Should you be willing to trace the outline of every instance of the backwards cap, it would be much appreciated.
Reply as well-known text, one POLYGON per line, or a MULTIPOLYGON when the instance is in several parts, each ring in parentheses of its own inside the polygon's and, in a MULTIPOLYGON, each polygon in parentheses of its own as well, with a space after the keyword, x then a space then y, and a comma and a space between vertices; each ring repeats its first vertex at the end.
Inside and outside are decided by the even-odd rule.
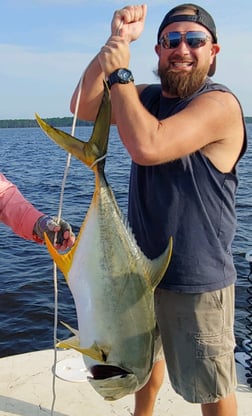
MULTIPOLYGON (((158 44, 159 42, 161 33, 165 27, 172 23, 177 22, 185 21, 194 22, 199 24, 205 27, 211 34, 213 38, 214 43, 217 43, 217 36, 215 23, 212 17, 206 10, 201 7, 194 4, 189 3, 185 3, 175 7, 168 12, 165 16, 159 28, 157 38, 158 44), (196 14, 180 14, 180 10, 182 13, 186 9, 191 10, 196 14)), ((216 66, 216 56, 213 62, 210 67, 208 74, 210 76, 214 75, 216 66)))

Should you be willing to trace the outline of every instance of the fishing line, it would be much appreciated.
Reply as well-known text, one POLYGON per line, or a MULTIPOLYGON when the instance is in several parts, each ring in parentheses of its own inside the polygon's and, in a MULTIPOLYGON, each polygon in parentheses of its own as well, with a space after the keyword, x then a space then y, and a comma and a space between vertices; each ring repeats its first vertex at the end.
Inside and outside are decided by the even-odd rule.
MULTIPOLYGON (((55 296, 54 305, 54 352, 53 375, 53 379, 52 386, 53 396, 51 408, 51 416, 55 415, 54 414, 54 408, 56 400, 56 376, 57 352, 56 344, 57 342, 57 335, 58 313, 58 295, 57 272, 57 267, 55 262, 53 262, 53 269, 54 291, 54 298, 55 296)), ((68 174, 69 169, 71 160, 71 155, 69 152, 68 154, 64 174, 62 182, 61 189, 57 220, 58 224, 61 218, 63 203, 64 193, 66 181, 68 174)), ((75 109, 72 127, 71 135, 74 136, 75 129, 76 125, 82 88, 85 71, 83 71, 82 75, 79 82, 78 88, 78 92, 75 109)), ((121 20, 117 30, 116 35, 120 36, 120 32, 123 25, 123 20, 121 20)), ((91 168, 96 165, 96 163, 106 157, 106 154, 92 164, 91 168)), ((55 233, 55 242, 57 239, 57 233, 55 233)))
POLYGON ((122 18, 117 29, 116 34, 118 36, 120 36, 120 32, 122 28, 124 22, 122 18))
MULTIPOLYGON (((51 408, 51 416, 55 415, 54 414, 54 408, 56 400, 56 376, 57 352, 56 344, 57 342, 57 336, 58 314, 58 285, 57 266, 55 262, 53 262, 53 270, 54 292, 54 331, 53 335, 54 341, 54 351, 53 374, 52 388, 53 396, 51 408)), ((61 218, 62 212, 64 194, 66 182, 70 166, 71 159, 71 155, 72 154, 68 153, 63 177, 61 187, 59 205, 57 219, 57 223, 59 223, 61 218)), ((74 136, 77 119, 77 115, 78 113, 81 94, 84 75, 84 71, 79 81, 78 92, 72 126, 71 135, 74 136)), ((55 233, 54 242, 56 242, 57 238, 57 233, 55 233)))
POLYGON ((98 158, 90 165, 90 169, 93 169, 98 163, 99 162, 106 158, 107 157, 107 153, 105 154, 99 158, 98 158))

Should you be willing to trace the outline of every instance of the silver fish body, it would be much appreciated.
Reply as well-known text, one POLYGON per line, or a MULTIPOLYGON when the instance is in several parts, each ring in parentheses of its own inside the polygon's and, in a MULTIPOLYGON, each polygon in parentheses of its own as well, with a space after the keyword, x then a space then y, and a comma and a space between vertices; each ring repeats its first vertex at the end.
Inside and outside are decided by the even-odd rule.
POLYGON ((92 201, 81 228, 75 245, 68 253, 61 255, 56 251, 47 238, 47 246, 53 258, 65 277, 73 296, 76 307, 79 331, 74 331, 76 336, 60 343, 61 347, 74 348, 82 353, 84 361, 92 376, 89 380, 94 389, 107 400, 115 400, 140 389, 147 382, 151 372, 153 361, 155 328, 156 324, 154 309, 154 290, 162 278, 170 261, 172 246, 172 239, 163 255, 151 261, 143 254, 137 244, 133 235, 118 206, 113 193, 105 178, 104 169, 105 159, 102 159, 106 152, 109 133, 110 118, 110 104, 108 91, 105 84, 104 95, 96 121, 91 139, 85 143, 49 126, 37 116, 37 120, 44 131, 61 146, 72 153, 95 171, 96 184, 92 201))

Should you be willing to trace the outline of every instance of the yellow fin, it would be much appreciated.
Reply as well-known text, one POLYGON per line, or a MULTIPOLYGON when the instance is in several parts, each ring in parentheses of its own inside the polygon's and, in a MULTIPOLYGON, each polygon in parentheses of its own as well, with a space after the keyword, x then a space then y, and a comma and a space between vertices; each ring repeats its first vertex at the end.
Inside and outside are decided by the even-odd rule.
POLYGON ((78 351, 80 346, 79 343, 79 338, 78 336, 74 336, 65 340, 59 341, 56 345, 56 347, 60 348, 69 349, 74 349, 78 351))
POLYGON ((97 343, 95 343, 89 348, 84 348, 80 346, 79 339, 76 335, 66 340, 60 341, 56 344, 56 347, 61 348, 69 349, 73 349, 83 354, 88 356, 96 361, 105 362, 105 357, 103 349, 100 348, 97 343))
POLYGON ((48 237, 46 233, 44 235, 46 245, 51 256, 60 270, 63 274, 67 282, 68 278, 68 273, 71 267, 72 263, 73 256, 76 248, 76 245, 68 252, 64 254, 59 254, 58 252, 52 244, 48 237))
POLYGON ((152 287, 155 288, 160 282, 163 277, 164 274, 169 265, 171 259, 173 246, 173 239, 174 238, 170 237, 168 246, 167 247, 165 251, 158 257, 150 261, 149 260, 150 267, 150 271, 152 287))
POLYGON ((62 321, 61 322, 62 326, 63 325, 71 332, 76 336, 78 337, 79 335, 79 331, 75 329, 68 324, 62 321))
POLYGON ((65 322, 61 322, 68 330, 74 334, 74 336, 69 338, 65 340, 59 341, 56 345, 56 347, 61 348, 70 349, 74 349, 81 353, 90 357, 98 361, 104 362, 108 353, 109 349, 100 347, 99 346, 95 341, 91 348, 83 348, 80 346, 79 339, 79 331, 73 328, 65 322))

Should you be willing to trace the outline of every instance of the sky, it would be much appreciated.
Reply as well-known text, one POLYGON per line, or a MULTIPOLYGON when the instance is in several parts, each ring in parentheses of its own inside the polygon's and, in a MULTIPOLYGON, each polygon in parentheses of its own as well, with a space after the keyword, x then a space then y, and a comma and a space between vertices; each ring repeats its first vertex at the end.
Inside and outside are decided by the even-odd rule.
MULTIPOLYGON (((60 117, 71 116, 69 105, 74 88, 86 67, 106 41, 110 33, 110 24, 114 11, 132 3, 126 1, 108 0, 1 0, 0 51, 0 82, 1 106, 0 119, 34 118, 34 113, 38 112, 41 117, 60 117)), ((218 39, 221 49, 217 59, 217 70, 212 80, 226 84, 236 94, 241 103, 246 116, 252 116, 252 0, 200 0, 196 2, 208 10, 214 18, 217 28, 218 39)), ((135 83, 147 83, 158 82, 153 73, 157 66, 157 57, 154 51, 157 30, 164 16, 169 9, 184 1, 173 1, 154 0, 146 2, 148 10, 144 31, 141 36, 131 47, 131 61, 129 66, 134 75, 135 83)))

